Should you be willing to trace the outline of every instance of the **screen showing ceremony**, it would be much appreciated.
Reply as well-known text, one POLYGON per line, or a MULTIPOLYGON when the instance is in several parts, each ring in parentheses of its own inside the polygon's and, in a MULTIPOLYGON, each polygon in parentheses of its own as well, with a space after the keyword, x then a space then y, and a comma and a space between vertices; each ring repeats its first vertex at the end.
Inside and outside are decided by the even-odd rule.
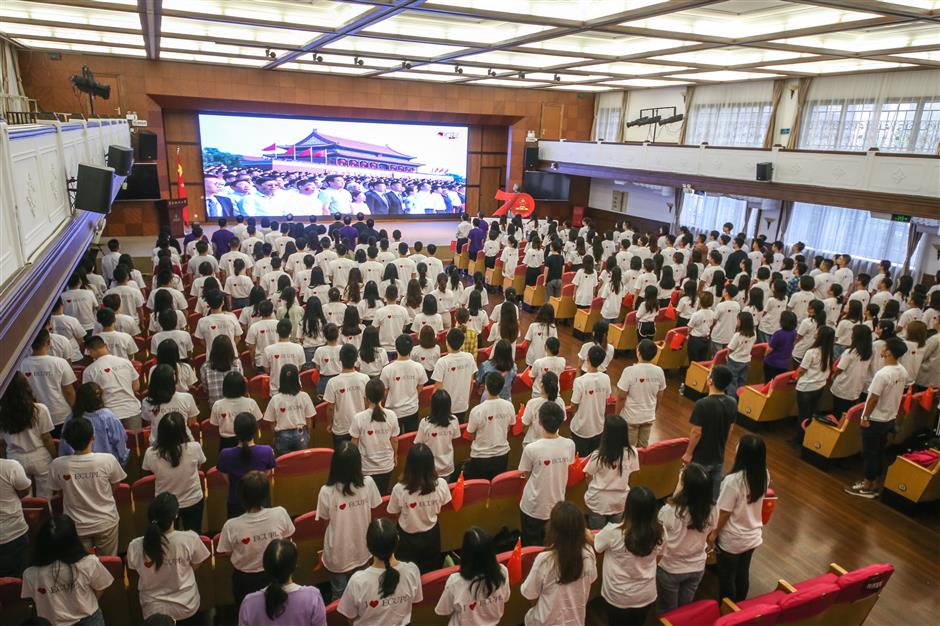
POLYGON ((263 217, 350 214, 417 217, 463 213, 468 151, 467 126, 455 126, 250 115, 199 114, 199 122, 207 218, 230 217, 239 215, 263 217))

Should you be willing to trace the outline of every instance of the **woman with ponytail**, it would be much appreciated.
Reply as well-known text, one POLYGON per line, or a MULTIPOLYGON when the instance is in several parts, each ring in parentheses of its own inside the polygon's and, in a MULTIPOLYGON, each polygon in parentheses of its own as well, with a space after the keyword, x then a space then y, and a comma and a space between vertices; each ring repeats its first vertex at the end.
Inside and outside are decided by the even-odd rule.
POLYGON ((547 371, 538 379, 541 391, 540 395, 534 396, 526 402, 521 421, 526 430, 522 445, 525 446, 542 438, 545 431, 541 425, 538 417, 540 407, 547 402, 555 402, 565 411, 565 403, 559 392, 559 377, 555 372, 547 371))
POLYGON ((381 379, 372 379, 366 384, 365 391, 367 408, 353 416, 349 433, 352 437, 353 444, 357 446, 361 452, 363 474, 372 477, 383 496, 389 494, 389 482, 396 463, 398 442, 400 432, 398 419, 394 411, 384 408, 385 385, 381 379))
POLYGON ((366 533, 366 545, 373 558, 370 566, 353 574, 338 605, 337 611, 346 617, 354 624, 380 624, 384 626, 407 626, 411 621, 412 605, 422 601, 423 597, 419 570, 413 563, 401 562, 394 556, 398 541, 398 532, 394 523, 387 518, 380 518, 371 522, 366 533))
POLYGON ((234 429, 237 446, 224 449, 218 454, 217 469, 228 477, 229 489, 227 503, 227 518, 237 517, 245 512, 239 493, 238 487, 242 477, 251 471, 262 471, 270 475, 276 465, 276 458, 272 447, 254 443, 258 432, 257 420, 252 413, 243 412, 236 415, 234 422, 234 429))
POLYGON ((142 613, 145 619, 155 614, 164 614, 175 619, 178 626, 201 626, 205 624, 204 617, 200 612, 200 595, 193 570, 211 556, 197 533, 187 530, 179 531, 175 528, 180 512, 178 500, 171 492, 160 492, 148 507, 149 524, 143 536, 130 541, 127 552, 128 568, 137 571, 139 578, 138 588, 142 613))
POLYGON ((439 615, 451 617, 450 623, 458 625, 469 624, 496 626, 502 618, 505 606, 510 596, 507 567, 497 562, 496 551, 492 536, 482 528, 474 526, 468 529, 463 536, 459 571, 449 576, 434 612, 439 615))
POLYGON ((294 583, 292 578, 297 566, 298 552, 293 542, 277 538, 266 546, 263 556, 263 567, 270 580, 269 584, 262 590, 249 594, 242 603, 239 615, 238 626, 326 626, 326 613, 323 599, 318 589, 312 586, 302 586, 294 583))
POLYGON ((201 444, 196 441, 190 441, 184 418, 179 412, 166 414, 157 427, 157 438, 153 445, 145 451, 141 466, 143 470, 152 472, 155 477, 155 491, 159 494, 166 492, 173 494, 178 501, 179 515, 183 528, 197 533, 201 532, 204 503, 201 479, 199 475, 199 469, 206 460, 201 444))

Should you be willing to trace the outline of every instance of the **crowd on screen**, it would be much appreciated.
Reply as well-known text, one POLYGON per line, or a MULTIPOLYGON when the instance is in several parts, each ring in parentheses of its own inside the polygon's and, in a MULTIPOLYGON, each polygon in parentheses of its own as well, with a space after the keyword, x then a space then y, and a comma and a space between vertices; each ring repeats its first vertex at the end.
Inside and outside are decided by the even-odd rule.
POLYGON ((465 185, 441 177, 425 178, 420 177, 394 178, 379 175, 373 176, 349 175, 303 171, 277 171, 252 168, 228 168, 214 165, 203 172, 206 203, 206 216, 210 218, 244 216, 272 217, 292 215, 299 216, 343 214, 400 215, 462 214, 466 198, 465 185))
MULTIPOLYGON (((625 222, 606 232, 538 217, 489 220, 461 215, 455 245, 510 279, 523 266, 526 286, 544 279, 549 295, 559 295, 565 272, 574 272, 574 303, 582 308, 602 298, 601 320, 583 343, 555 325, 553 307, 544 305, 524 328, 516 291, 488 284, 483 272, 461 276, 449 251, 376 230, 371 220, 338 214, 330 225, 238 217, 232 225, 222 218, 210 241, 196 225, 181 243, 162 234, 143 268, 112 239, 100 262, 90 253, 70 281, 2 399, 0 423, 6 458, 0 460, 0 576, 23 576, 23 594, 49 624, 95 626, 104 623, 96 598, 113 580, 95 556, 118 552, 118 515, 110 486, 126 480, 125 430, 151 429, 142 467, 156 476, 156 497, 147 512, 150 527, 127 547, 126 562, 136 573, 144 618, 204 625, 193 571, 210 556, 199 539, 205 504, 198 474, 206 452, 190 433, 200 415, 193 393, 205 394, 219 435, 217 469, 229 477, 228 514, 217 549, 233 562, 232 590, 243 624, 325 624, 324 600, 339 600, 338 611, 356 624, 408 624, 413 604, 422 600, 421 574, 443 567, 439 513, 451 498, 451 484, 462 479, 492 479, 509 468, 509 433, 525 432, 519 469, 528 477, 519 506, 522 544, 542 547, 519 591, 533 603, 525 624, 584 624, 589 588, 599 575, 610 625, 643 624, 651 611, 663 612, 693 601, 711 552, 716 555, 720 594, 735 601, 748 597, 750 559, 762 541, 762 504, 770 481, 763 439, 745 433, 734 451, 725 450, 738 413, 735 392, 745 382, 754 342, 767 342, 766 376, 795 371, 800 419, 814 418, 824 388, 831 389, 837 414, 864 400, 861 421, 864 477, 845 491, 867 499, 878 496, 887 439, 906 391, 940 383, 940 287, 925 288, 883 262, 879 275, 853 274, 848 256, 805 258, 802 245, 746 238, 727 223, 723 233, 638 233, 625 222), (676 491, 661 508, 647 486, 629 487, 629 476, 639 469, 637 449, 648 446, 667 379, 655 359, 655 319, 668 307, 689 330, 689 356, 699 362, 727 347, 728 363, 711 368, 707 394, 691 406, 689 443, 676 491), (328 403, 327 424, 334 450, 327 484, 310 497, 310 509, 328 523, 321 560, 331 579, 323 588, 296 586, 291 578, 298 559, 293 522, 282 507, 270 507, 270 478, 281 455, 307 448, 320 401, 328 403), (617 355, 606 337, 630 294, 636 314, 637 350, 616 381, 607 372, 617 355), (61 492, 65 511, 39 529, 36 554, 27 555, 27 530, 17 496, 27 490, 47 499, 61 492), (270 399, 264 412, 248 391, 237 346, 245 346, 253 371, 270 375, 270 399), (585 514, 565 497, 570 468, 577 460, 588 479, 585 514), (521 407, 511 402, 520 359, 532 381, 531 395, 521 407), (560 394, 560 378, 569 366, 577 371, 568 408, 560 394), (133 337, 143 337, 155 359, 147 371, 132 361, 141 348, 133 337), (403 467, 396 466, 398 438, 416 432, 403 467), (470 438, 470 461, 456 465, 453 441, 470 438), (419 419, 419 391, 434 384, 428 416, 419 419), (370 516, 385 494, 397 522, 370 516), (274 429, 272 447, 256 441, 262 420, 274 429), (312 369, 319 376, 315 390, 301 383, 312 369), (196 348, 205 349, 205 362, 194 369, 196 348), (485 347, 490 355, 478 365, 477 352, 485 347)), ((506 568, 496 562, 496 539, 477 527, 466 529, 458 564, 435 608, 453 624, 497 624, 511 592, 506 568)), ((295 178, 261 183, 282 190, 320 184, 295 178)))

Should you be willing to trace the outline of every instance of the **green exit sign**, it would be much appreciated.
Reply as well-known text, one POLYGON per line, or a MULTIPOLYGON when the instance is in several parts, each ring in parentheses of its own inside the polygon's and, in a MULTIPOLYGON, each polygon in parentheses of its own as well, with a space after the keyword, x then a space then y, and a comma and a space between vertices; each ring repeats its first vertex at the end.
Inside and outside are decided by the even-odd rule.
POLYGON ((906 223, 911 223, 911 216, 902 214, 892 214, 891 220, 895 222, 906 223))

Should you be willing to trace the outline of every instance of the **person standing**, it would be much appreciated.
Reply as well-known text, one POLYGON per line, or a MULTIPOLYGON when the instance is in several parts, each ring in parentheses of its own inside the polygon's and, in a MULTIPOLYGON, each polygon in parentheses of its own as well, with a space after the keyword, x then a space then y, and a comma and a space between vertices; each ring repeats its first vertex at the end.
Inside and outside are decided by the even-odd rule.
POLYGON ((732 373, 725 365, 716 365, 711 370, 708 381, 709 394, 695 403, 690 420, 692 427, 690 432, 688 448, 682 459, 684 464, 697 463, 704 467, 712 482, 714 498, 718 497, 721 483, 726 443, 737 414, 737 402, 724 392, 733 379, 732 373))

